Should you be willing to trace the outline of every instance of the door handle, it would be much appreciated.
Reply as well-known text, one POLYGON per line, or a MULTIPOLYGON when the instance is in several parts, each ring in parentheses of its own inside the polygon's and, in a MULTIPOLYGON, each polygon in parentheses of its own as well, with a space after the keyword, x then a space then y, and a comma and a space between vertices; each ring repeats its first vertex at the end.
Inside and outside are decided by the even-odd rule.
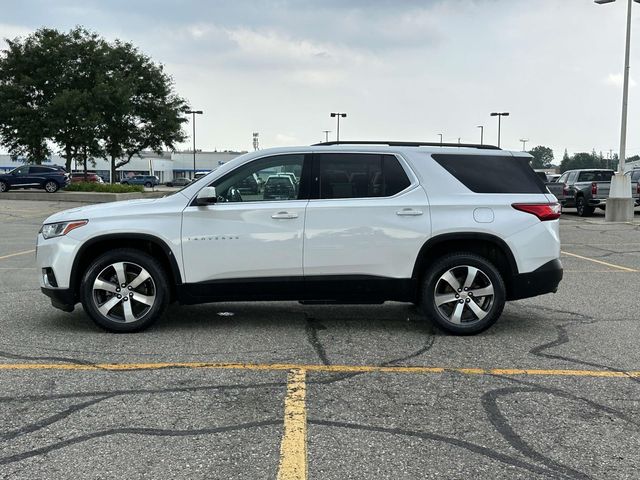
POLYGON ((272 219, 293 219, 298 218, 298 214, 296 213, 292 213, 284 211, 283 211, 276 213, 271 216, 272 219))
POLYGON ((411 208, 405 208, 403 209, 398 211, 395 213, 399 216, 419 216, 423 214, 424 213, 420 210, 413 209, 411 208))

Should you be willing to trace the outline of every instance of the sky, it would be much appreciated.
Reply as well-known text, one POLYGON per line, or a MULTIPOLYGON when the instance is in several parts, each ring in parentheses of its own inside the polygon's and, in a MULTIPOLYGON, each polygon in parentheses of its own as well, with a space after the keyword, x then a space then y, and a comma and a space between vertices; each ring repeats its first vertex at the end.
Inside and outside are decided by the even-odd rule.
MULTIPOLYGON (((260 132, 260 148, 317 143, 325 138, 324 130, 330 130, 329 139, 335 139, 336 123, 329 112, 347 112, 339 127, 341 140, 387 140, 438 141, 440 132, 446 142, 480 143, 480 125, 484 125, 484 142, 497 144, 497 120, 488 115, 495 111, 511 113, 502 122, 502 147, 521 151, 524 138, 527 150, 539 144, 553 148, 558 163, 564 152, 619 150, 626 1, 597 6, 592 0, 179 0, 21 0, 2 0, 0 39, 24 36, 43 26, 67 30, 79 24, 109 39, 128 40, 163 66, 174 79, 176 92, 204 114, 197 117, 196 148, 204 150, 252 150, 252 132, 260 132)), ((640 4, 634 4, 627 155, 640 153, 640 4)), ((191 149, 191 137, 178 148, 191 149)))

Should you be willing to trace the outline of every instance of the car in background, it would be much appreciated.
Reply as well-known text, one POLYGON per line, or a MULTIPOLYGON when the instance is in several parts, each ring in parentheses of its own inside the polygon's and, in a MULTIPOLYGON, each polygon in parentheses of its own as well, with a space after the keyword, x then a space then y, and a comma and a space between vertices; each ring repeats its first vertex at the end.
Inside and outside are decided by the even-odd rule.
POLYGON ((36 165, 23 165, 5 174, 0 174, 0 193, 8 191, 9 189, 32 188, 43 189, 49 193, 53 193, 69 184, 71 180, 63 167, 55 165, 50 166, 36 165))
POLYGON ((631 180, 632 194, 634 201, 635 206, 640 206, 640 168, 635 168, 625 174, 630 175, 631 180))
POLYGON ((71 183, 78 183, 82 182, 95 183, 104 183, 102 178, 94 172, 86 172, 86 176, 84 172, 72 172, 70 177, 71 183))
POLYGON ((184 177, 178 177, 180 178, 175 178, 172 180, 166 182, 166 186, 171 187, 183 187, 189 185, 192 181, 191 179, 184 177))
POLYGON ((262 181, 256 173, 253 173, 240 181, 236 188, 240 191, 241 194, 252 194, 256 195, 260 193, 262 186, 262 181))
POLYGON ((124 179, 119 183, 126 185, 142 185, 148 188, 159 185, 159 179, 157 176, 147 175, 135 175, 137 176, 129 177, 124 179))
POLYGON ((548 189, 559 201, 562 207, 576 208, 578 215, 582 217, 591 216, 596 208, 606 209, 606 202, 609 196, 611 180, 615 171, 608 169, 576 169, 565 172, 556 182, 546 184, 548 189))
POLYGON ((194 180, 197 180, 203 177, 209 173, 208 171, 199 171, 194 174, 194 180))
POLYGON ((547 182, 552 183, 556 183, 560 177, 562 175, 560 174, 547 174, 547 182))
POLYGON ((288 200, 296 198, 296 186, 289 175, 284 175, 278 174, 276 175, 272 175, 268 177, 264 187, 263 198, 265 200, 288 200))

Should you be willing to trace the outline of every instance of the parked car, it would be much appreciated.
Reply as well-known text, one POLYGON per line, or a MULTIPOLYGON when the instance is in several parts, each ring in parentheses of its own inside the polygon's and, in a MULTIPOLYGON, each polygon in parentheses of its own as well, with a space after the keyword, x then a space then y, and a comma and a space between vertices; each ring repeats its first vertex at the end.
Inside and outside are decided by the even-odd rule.
POLYGON ((561 174, 547 174, 547 182, 552 183, 554 183, 558 181, 558 180, 561 176, 561 174))
POLYGON ((69 312, 81 301, 85 311, 99 326, 114 332, 133 332, 146 328, 163 315, 170 301, 191 304, 221 301, 257 301, 296 300, 305 303, 379 303, 393 301, 416 303, 427 317, 443 329, 456 334, 474 334, 489 328, 500 316, 506 302, 557 291, 563 272, 560 260, 559 222, 560 208, 530 167, 530 154, 506 151, 485 145, 453 147, 436 144, 343 142, 339 143, 256 151, 237 157, 181 191, 158 199, 120 202, 75 208, 47 217, 37 237, 37 262, 41 288, 55 307, 69 312), (300 170, 300 188, 296 191, 289 176, 270 175, 265 183, 264 198, 244 201, 236 185, 248 175, 270 169, 286 171, 300 170))
POLYGON ((252 194, 254 195, 259 194, 262 188, 262 182, 256 173, 252 173, 246 177, 239 183, 237 187, 241 194, 252 194))
POLYGON ((278 175, 269 176, 265 184, 263 198, 266 200, 287 200, 296 198, 296 188, 290 176, 286 175, 278 175))
POLYGON ((188 178, 184 177, 177 177, 179 178, 174 178, 173 180, 166 182, 166 186, 171 187, 183 187, 191 183, 192 180, 188 178))
POLYGON ((636 168, 625 174, 630 175, 631 179, 632 195, 634 198, 634 202, 635 206, 640 206, 640 168, 636 168))
POLYGON ((157 176, 145 175, 137 175, 135 176, 126 178, 121 180, 121 184, 130 185, 143 185, 148 188, 159 185, 159 179, 157 176))
POLYGON ((87 172, 87 175, 83 172, 71 172, 71 183, 87 182, 94 183, 104 183, 102 178, 95 173, 91 172, 87 172))
POLYGON ((577 169, 567 171, 559 178, 557 182, 548 183, 547 187, 551 193, 555 195, 558 199, 563 207, 572 207, 576 208, 578 215, 584 217, 592 215, 596 207, 604 209, 606 206, 606 201, 609 195, 611 179, 614 174, 614 170, 604 169, 577 169))
POLYGON ((9 189, 32 188, 43 189, 49 193, 53 193, 69 184, 70 180, 68 175, 63 167, 57 166, 31 165, 24 165, 13 170, 6 174, 0 174, 0 193, 8 191, 9 189))

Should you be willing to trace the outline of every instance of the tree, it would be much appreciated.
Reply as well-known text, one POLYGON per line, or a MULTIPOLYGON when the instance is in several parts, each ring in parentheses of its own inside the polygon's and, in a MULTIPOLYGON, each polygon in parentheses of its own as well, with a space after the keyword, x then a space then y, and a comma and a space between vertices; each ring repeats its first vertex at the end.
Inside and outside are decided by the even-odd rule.
POLYGON ((531 161, 532 168, 537 169, 550 168, 554 159, 553 149, 543 146, 536 146, 527 153, 531 154, 534 157, 531 161))
POLYGON ((164 147, 171 149, 186 138, 182 129, 188 104, 174 92, 172 79, 147 56, 142 54, 131 44, 117 41, 111 43, 78 26, 67 33, 61 33, 56 30, 43 28, 24 39, 17 38, 8 42, 8 47, 0 56, 0 142, 7 147, 12 155, 25 155, 28 161, 39 163, 49 155, 51 146, 56 144, 65 159, 68 171, 73 160, 82 161, 86 171, 87 162, 99 156, 110 160, 112 181, 115 176, 115 169, 129 162, 131 158, 147 148, 159 153, 164 147))
POLYGON ((186 137, 182 129, 182 124, 187 121, 185 114, 189 108, 185 100, 174 93, 172 80, 163 70, 163 66, 154 64, 150 58, 140 53, 132 44, 117 41, 109 46, 102 59, 104 63, 100 70, 100 76, 96 79, 95 98, 102 115, 98 130, 103 156, 111 162, 111 179, 115 179, 115 170, 126 164, 135 156, 148 149, 160 154, 164 146, 173 150, 176 143, 184 141, 186 137))

